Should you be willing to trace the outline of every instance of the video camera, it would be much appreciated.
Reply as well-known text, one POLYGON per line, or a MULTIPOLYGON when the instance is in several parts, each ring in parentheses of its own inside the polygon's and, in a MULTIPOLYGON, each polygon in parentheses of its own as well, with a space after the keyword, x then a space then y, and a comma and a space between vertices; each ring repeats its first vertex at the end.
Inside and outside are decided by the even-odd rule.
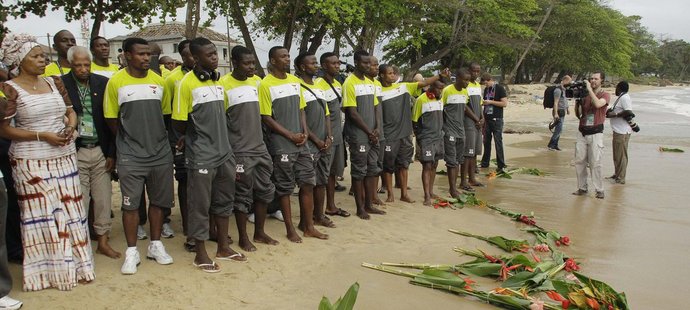
POLYGON ((585 83, 584 80, 576 81, 574 81, 569 84, 565 85, 565 96, 568 98, 573 98, 580 99, 584 98, 588 95, 588 91, 585 83))

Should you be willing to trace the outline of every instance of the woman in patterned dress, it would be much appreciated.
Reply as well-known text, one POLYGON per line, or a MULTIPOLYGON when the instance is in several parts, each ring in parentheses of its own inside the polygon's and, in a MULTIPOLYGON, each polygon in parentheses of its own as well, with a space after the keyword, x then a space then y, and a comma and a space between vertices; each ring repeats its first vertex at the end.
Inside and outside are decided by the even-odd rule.
POLYGON ((42 77, 46 64, 42 50, 31 36, 10 34, 2 42, 0 58, 5 64, 19 70, 15 78, 0 85, 0 90, 7 96, 7 104, 0 107, 0 135, 12 141, 10 156, 21 213, 21 223, 24 252, 23 271, 23 288, 27 291, 35 291, 52 287, 62 290, 69 290, 81 282, 89 282, 95 279, 92 252, 86 223, 87 216, 81 202, 82 198, 75 153, 74 134, 77 118, 60 78, 42 77))

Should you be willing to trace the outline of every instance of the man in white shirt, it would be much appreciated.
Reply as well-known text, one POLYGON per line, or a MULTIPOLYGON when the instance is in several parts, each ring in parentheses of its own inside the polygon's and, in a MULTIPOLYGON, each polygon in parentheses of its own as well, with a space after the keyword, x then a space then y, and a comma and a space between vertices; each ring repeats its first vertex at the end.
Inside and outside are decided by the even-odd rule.
POLYGON ((606 117, 610 119, 610 125, 613 131, 613 139, 612 143, 615 171, 613 175, 607 178, 618 184, 625 184, 626 171, 628 160, 628 143, 633 130, 627 119, 634 116, 632 109, 632 101, 628 93, 629 85, 626 81, 620 81, 616 87, 616 94, 618 97, 612 108, 608 109, 606 117))

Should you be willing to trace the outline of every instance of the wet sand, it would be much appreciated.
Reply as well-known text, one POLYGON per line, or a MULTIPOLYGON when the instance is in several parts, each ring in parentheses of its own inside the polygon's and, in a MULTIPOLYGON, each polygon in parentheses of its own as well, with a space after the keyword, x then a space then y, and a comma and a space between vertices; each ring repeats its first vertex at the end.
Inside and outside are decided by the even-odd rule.
MULTIPOLYGON (((135 276, 122 276, 119 271, 122 261, 96 254, 96 282, 80 285, 70 292, 51 290, 27 293, 21 291, 21 265, 11 264, 14 281, 12 296, 25 302, 25 309, 71 309, 85 307, 92 309, 204 309, 225 307, 235 309, 316 309, 323 294, 334 301, 355 281, 361 284, 356 309, 417 309, 432 306, 438 309, 494 309, 478 301, 411 285, 404 278, 359 267, 362 262, 458 263, 471 260, 452 251, 454 245, 469 249, 480 248, 496 254, 500 251, 482 242, 448 233, 448 227, 481 234, 533 239, 519 229, 525 227, 484 209, 473 207, 460 210, 435 209, 422 206, 421 166, 416 162, 410 169, 411 194, 416 203, 389 203, 385 209, 389 214, 364 221, 355 217, 333 218, 339 228, 321 230, 330 234, 330 240, 305 239, 304 244, 292 244, 284 236, 283 224, 275 220, 267 221, 267 231, 282 243, 276 247, 257 244, 258 252, 247 253, 248 263, 218 262, 224 270, 218 274, 205 274, 191 266, 193 255, 184 251, 179 209, 173 211, 174 238, 162 240, 176 263, 163 267, 144 259, 135 276)), ((619 291, 625 291, 632 309, 684 309, 690 300, 683 292, 690 282, 690 272, 684 260, 689 248, 690 216, 687 210, 688 154, 659 153, 657 149, 661 142, 666 146, 679 146, 689 151, 690 139, 669 139, 651 134, 631 139, 627 185, 615 185, 605 181, 606 200, 570 195, 576 188, 575 172, 570 163, 574 151, 575 117, 568 119, 561 141, 563 152, 548 152, 545 146, 550 135, 545 127, 550 114, 536 104, 512 105, 506 112, 506 128, 533 130, 534 134, 504 135, 508 166, 513 167, 534 167, 550 173, 545 177, 519 175, 510 180, 480 178, 488 187, 478 189, 478 198, 518 212, 534 212, 540 225, 567 235, 574 241, 565 251, 582 262, 582 272, 606 282, 619 291)), ((114 207, 115 216, 112 244, 123 253, 125 248, 119 209, 114 207)), ((613 173, 609 131, 607 123, 604 170, 606 176, 613 173)), ((354 213, 354 200, 345 193, 336 193, 339 206, 354 213)), ((447 195, 447 178, 437 175, 437 194, 447 195)), ((144 258, 149 240, 139 241, 139 252, 144 258)), ((498 284, 488 280, 480 282, 485 290, 498 284)), ((215 243, 207 243, 209 254, 214 253, 215 243)), ((293 214, 297 214, 297 201, 293 198, 293 214)), ((237 240, 235 228, 231 224, 231 235, 237 240)), ((113 199, 117 207, 120 198, 117 194, 113 199)))

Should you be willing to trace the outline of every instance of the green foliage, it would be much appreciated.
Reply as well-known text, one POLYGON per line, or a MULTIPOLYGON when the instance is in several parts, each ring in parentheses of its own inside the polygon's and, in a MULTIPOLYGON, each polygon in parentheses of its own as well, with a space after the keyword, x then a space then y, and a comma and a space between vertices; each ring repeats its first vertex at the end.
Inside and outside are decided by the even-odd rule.
POLYGON ((359 284, 356 282, 350 287, 344 296, 338 299, 335 303, 331 304, 328 298, 324 296, 321 301, 319 305, 319 310, 352 310, 354 307, 358 293, 359 288, 359 284))
POLYGON ((658 73, 663 78, 670 78, 680 80, 684 80, 686 76, 688 68, 690 64, 690 43, 683 40, 664 40, 659 48, 659 57, 662 63, 658 73))

